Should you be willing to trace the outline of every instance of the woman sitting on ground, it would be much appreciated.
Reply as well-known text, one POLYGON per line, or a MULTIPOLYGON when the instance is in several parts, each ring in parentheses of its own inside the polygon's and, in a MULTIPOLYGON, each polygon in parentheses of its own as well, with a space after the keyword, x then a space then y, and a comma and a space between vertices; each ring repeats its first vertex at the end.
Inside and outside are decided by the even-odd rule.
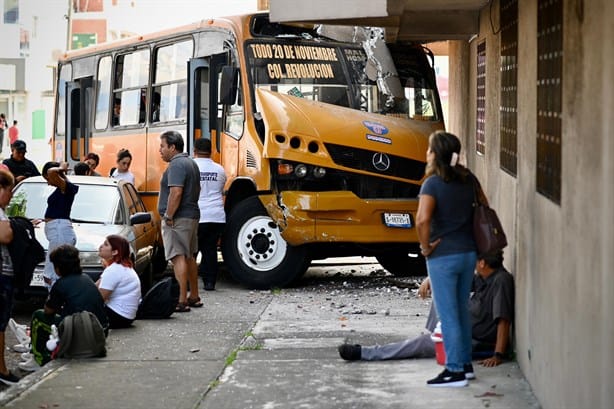
POLYGON ((35 311, 32 316, 31 326, 31 341, 32 355, 24 356, 25 362, 21 362, 18 367, 26 371, 34 371, 51 360, 51 353, 46 346, 53 325, 59 326, 60 322, 67 316, 83 311, 89 311, 95 315, 107 335, 108 329, 108 320, 105 312, 103 300, 95 284, 90 277, 82 272, 78 249, 71 245, 63 244, 51 251, 49 258, 59 278, 53 285, 43 309, 35 311))
POLYGON ((117 235, 109 235, 99 249, 99 254, 106 266, 100 278, 96 283, 105 302, 105 308, 109 320, 110 328, 125 328, 130 327, 135 319, 141 295, 141 285, 139 277, 133 268, 133 264, 130 258, 129 242, 124 238, 117 235))

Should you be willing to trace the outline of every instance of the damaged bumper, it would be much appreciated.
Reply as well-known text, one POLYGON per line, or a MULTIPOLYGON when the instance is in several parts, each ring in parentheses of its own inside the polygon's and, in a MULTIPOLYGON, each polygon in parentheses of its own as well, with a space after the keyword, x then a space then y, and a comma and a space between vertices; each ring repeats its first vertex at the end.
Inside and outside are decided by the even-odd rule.
POLYGON ((309 243, 323 242, 384 243, 398 242, 405 243, 418 241, 417 232, 415 228, 415 216, 418 205, 418 199, 399 200, 375 199, 364 200, 349 192, 313 192, 287 191, 276 195, 272 194, 259 196, 269 215, 279 225, 283 238, 291 245, 296 246, 309 243))

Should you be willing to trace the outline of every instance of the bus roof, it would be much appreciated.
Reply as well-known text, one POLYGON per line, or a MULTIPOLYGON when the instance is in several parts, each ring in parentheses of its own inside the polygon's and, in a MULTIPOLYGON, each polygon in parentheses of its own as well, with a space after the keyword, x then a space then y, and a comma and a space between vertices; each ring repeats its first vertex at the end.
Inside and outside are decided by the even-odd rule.
POLYGON ((59 60, 60 62, 90 55, 95 55, 108 50, 119 49, 128 46, 169 37, 173 37, 182 34, 196 32, 208 27, 222 27, 231 30, 237 31, 249 24, 251 17, 262 13, 251 14, 205 19, 189 24, 149 33, 94 45, 79 49, 65 52, 59 60))

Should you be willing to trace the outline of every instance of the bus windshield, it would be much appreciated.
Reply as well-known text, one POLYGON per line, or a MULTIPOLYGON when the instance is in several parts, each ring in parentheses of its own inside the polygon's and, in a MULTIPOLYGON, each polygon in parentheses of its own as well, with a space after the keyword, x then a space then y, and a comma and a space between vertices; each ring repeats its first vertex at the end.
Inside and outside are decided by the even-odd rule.
POLYGON ((291 43, 281 40, 277 42, 265 41, 253 41, 247 44, 247 62, 254 88, 265 89, 294 96, 351 108, 354 104, 351 97, 352 84, 354 79, 349 79, 345 73, 343 55, 338 47, 311 44, 305 45, 295 41, 291 43))
POLYGON ((374 63, 369 61, 367 54, 360 44, 329 45, 325 44, 290 42, 280 39, 276 41, 255 40, 247 44, 247 64, 254 89, 258 88, 365 111, 408 118, 433 121, 438 119, 436 102, 437 96, 425 79, 418 71, 399 66, 401 87, 404 90, 393 98, 386 96, 375 75, 366 75, 369 69, 376 70, 374 63))

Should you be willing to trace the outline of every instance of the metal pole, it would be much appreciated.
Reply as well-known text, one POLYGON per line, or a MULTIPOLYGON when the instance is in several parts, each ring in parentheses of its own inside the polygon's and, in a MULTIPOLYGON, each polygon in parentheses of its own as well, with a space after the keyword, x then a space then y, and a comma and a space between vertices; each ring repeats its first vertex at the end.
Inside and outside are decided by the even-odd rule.
POLYGON ((71 48, 72 40, 72 4, 73 0, 68 0, 68 9, 67 14, 65 17, 67 20, 67 34, 66 45, 66 49, 68 52, 71 48))

